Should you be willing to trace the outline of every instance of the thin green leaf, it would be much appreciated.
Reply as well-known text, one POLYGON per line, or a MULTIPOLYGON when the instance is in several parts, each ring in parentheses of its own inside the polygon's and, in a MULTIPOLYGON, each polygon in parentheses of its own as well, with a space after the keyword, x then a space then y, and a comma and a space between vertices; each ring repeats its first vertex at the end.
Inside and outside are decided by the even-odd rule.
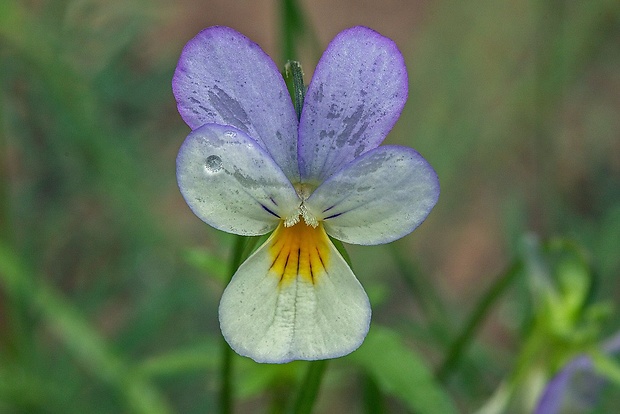
POLYGON ((521 260, 514 260, 512 264, 499 276, 482 296, 461 332, 450 346, 446 354, 446 358, 438 370, 437 376, 440 381, 445 381, 458 364, 469 344, 472 340, 493 306, 502 296, 521 272, 523 266, 521 260))

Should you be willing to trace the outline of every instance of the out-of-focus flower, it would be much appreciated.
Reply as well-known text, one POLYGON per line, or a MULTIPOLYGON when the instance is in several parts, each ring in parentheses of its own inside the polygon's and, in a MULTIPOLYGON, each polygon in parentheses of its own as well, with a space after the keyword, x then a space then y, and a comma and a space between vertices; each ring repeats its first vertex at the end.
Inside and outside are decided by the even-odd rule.
MULTIPOLYGON (((545 388, 534 412, 536 414, 549 414, 588 413, 596 406, 599 394, 606 381, 603 373, 597 372, 596 365, 592 357, 585 353, 576 357, 566 364, 549 382, 545 388)), ((605 355, 620 353, 620 333, 603 344, 601 351, 605 355)))
MULTIPOLYGON (((594 357, 601 353, 600 339, 604 320, 612 313, 610 303, 592 301, 593 275, 585 250, 571 239, 554 238, 541 243, 535 236, 529 235, 523 239, 520 258, 523 262, 523 271, 530 288, 532 309, 528 324, 527 334, 524 338, 514 368, 483 407, 479 410, 478 414, 496 414, 510 412, 534 412, 541 414, 585 412, 579 407, 584 407, 596 400, 590 397, 601 385, 592 367, 594 357)), ((603 352, 610 352, 611 341, 603 346, 603 352)), ((596 364, 600 363, 604 358, 598 358, 596 364)))
POLYGON ((285 83, 272 60, 255 43, 228 27, 213 27, 203 30, 185 46, 174 75, 173 89, 182 118, 193 130, 180 148, 177 160, 177 182, 188 205, 199 218, 215 228, 239 235, 262 235, 276 229, 266 242, 241 265, 222 295, 219 311, 220 325, 225 339, 236 352, 260 362, 285 362, 296 359, 312 360, 337 357, 352 352, 361 344, 368 330, 371 312, 367 295, 327 234, 348 243, 368 245, 391 242, 410 233, 426 218, 438 199, 440 185, 433 169, 414 149, 396 146, 379 146, 398 118, 407 98, 407 74, 402 55, 392 41, 365 27, 354 27, 338 34, 321 58, 308 89, 299 122, 285 83))

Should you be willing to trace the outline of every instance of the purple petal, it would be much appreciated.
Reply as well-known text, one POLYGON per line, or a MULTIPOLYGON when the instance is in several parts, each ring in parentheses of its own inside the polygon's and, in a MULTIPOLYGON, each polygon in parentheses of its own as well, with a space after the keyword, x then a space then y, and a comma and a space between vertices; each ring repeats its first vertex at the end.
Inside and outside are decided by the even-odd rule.
POLYGON ((603 378, 595 374, 592 360, 587 355, 582 355, 572 360, 558 373, 550 380, 542 395, 533 414, 556 414, 562 412, 569 407, 577 412, 588 412, 594 405, 599 391, 603 383, 603 378))
POLYGON ((195 129, 207 123, 213 123, 232 126, 244 132, 258 142, 272 157, 291 181, 298 181, 297 152, 297 121, 295 111, 283 79, 276 66, 269 56, 256 44, 232 28, 215 26, 204 30, 186 44, 180 57, 173 79, 173 90, 181 116, 191 128, 195 129))
POLYGON ((407 99, 408 83, 406 69, 403 58, 393 41, 368 28, 354 27, 340 33, 332 40, 317 66, 307 92, 301 117, 299 131, 299 165, 302 181, 323 181, 351 160, 376 147, 382 142, 397 120, 407 99))

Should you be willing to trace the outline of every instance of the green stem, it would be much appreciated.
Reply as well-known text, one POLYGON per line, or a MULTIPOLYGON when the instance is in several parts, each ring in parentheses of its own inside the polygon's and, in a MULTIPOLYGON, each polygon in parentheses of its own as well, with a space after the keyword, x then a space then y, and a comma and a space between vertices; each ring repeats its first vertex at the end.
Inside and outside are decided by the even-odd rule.
POLYGON ((439 381, 444 382, 459 363, 463 355, 466 348, 470 343, 479 327, 481 326, 490 309, 511 284, 523 268, 523 264, 521 260, 515 260, 501 276, 494 282, 483 296, 476 306, 461 334, 455 340, 448 349, 447 356, 437 372, 437 377, 439 381))
POLYGON ((386 412, 384 406, 380 388, 374 380, 370 375, 365 373, 362 378, 363 384, 362 383, 363 391, 363 402, 364 410, 365 414, 378 414, 386 412))
POLYGON ((299 47, 302 43, 308 48, 312 56, 317 58, 321 56, 323 47, 315 31, 305 18, 301 7, 296 0, 282 0, 280 9, 282 46, 281 53, 282 53, 281 60, 283 62, 300 58, 299 47))
POLYGON ((316 401, 322 379, 327 368, 328 360, 321 360, 317 361, 309 362, 308 368, 301 384, 292 409, 292 414, 310 414, 316 401))
MULTIPOLYGON (((232 384, 232 371, 233 351, 222 336, 221 371, 221 377, 219 401, 220 403, 220 413, 225 414, 231 414, 233 409, 232 384)), ((230 263, 229 274, 229 281, 232 277, 246 257, 250 254, 249 248, 253 240, 243 236, 236 236, 234 242, 230 263)), ((254 238, 254 244, 255 242, 257 238, 254 238)))
POLYGON ((298 55, 296 47, 297 39, 304 31, 304 23, 301 11, 295 0, 282 0, 281 6, 282 20, 282 40, 283 38, 282 48, 283 57, 284 62, 293 59, 298 55))
POLYGON ((223 414, 228 414, 232 413, 233 402, 232 395, 232 383, 231 379, 232 373, 232 350, 222 336, 221 372, 220 397, 220 412, 223 414))

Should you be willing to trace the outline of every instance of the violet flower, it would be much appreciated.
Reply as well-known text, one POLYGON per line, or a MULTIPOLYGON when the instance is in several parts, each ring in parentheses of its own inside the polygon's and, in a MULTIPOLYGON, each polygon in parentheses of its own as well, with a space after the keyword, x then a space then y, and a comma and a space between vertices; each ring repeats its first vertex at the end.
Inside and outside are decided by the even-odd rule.
MULTIPOLYGON (((581 354, 569 361, 547 384, 541 396, 533 414, 587 413, 595 408, 601 390, 605 384, 606 378, 601 373, 597 373, 593 359, 588 354, 581 354)), ((616 334, 601 346, 602 355, 612 355, 620 352, 620 334, 616 334)))
POLYGON ((173 90, 182 119, 193 129, 182 145, 177 158, 177 179, 182 194, 192 211, 207 224, 232 234, 257 236, 276 230, 238 269, 223 294, 219 308, 221 330, 228 343, 238 353, 260 362, 281 363, 297 359, 312 360, 338 357, 350 353, 361 344, 369 328, 371 309, 366 293, 328 236, 353 244, 371 245, 391 242, 412 232, 427 216, 439 198, 439 183, 433 168, 413 149, 396 146, 379 146, 398 118, 407 98, 407 74, 402 55, 392 41, 365 27, 354 27, 338 34, 321 58, 308 89, 299 122, 285 83, 273 61, 254 42, 227 26, 204 29, 184 47, 173 80, 173 90))

